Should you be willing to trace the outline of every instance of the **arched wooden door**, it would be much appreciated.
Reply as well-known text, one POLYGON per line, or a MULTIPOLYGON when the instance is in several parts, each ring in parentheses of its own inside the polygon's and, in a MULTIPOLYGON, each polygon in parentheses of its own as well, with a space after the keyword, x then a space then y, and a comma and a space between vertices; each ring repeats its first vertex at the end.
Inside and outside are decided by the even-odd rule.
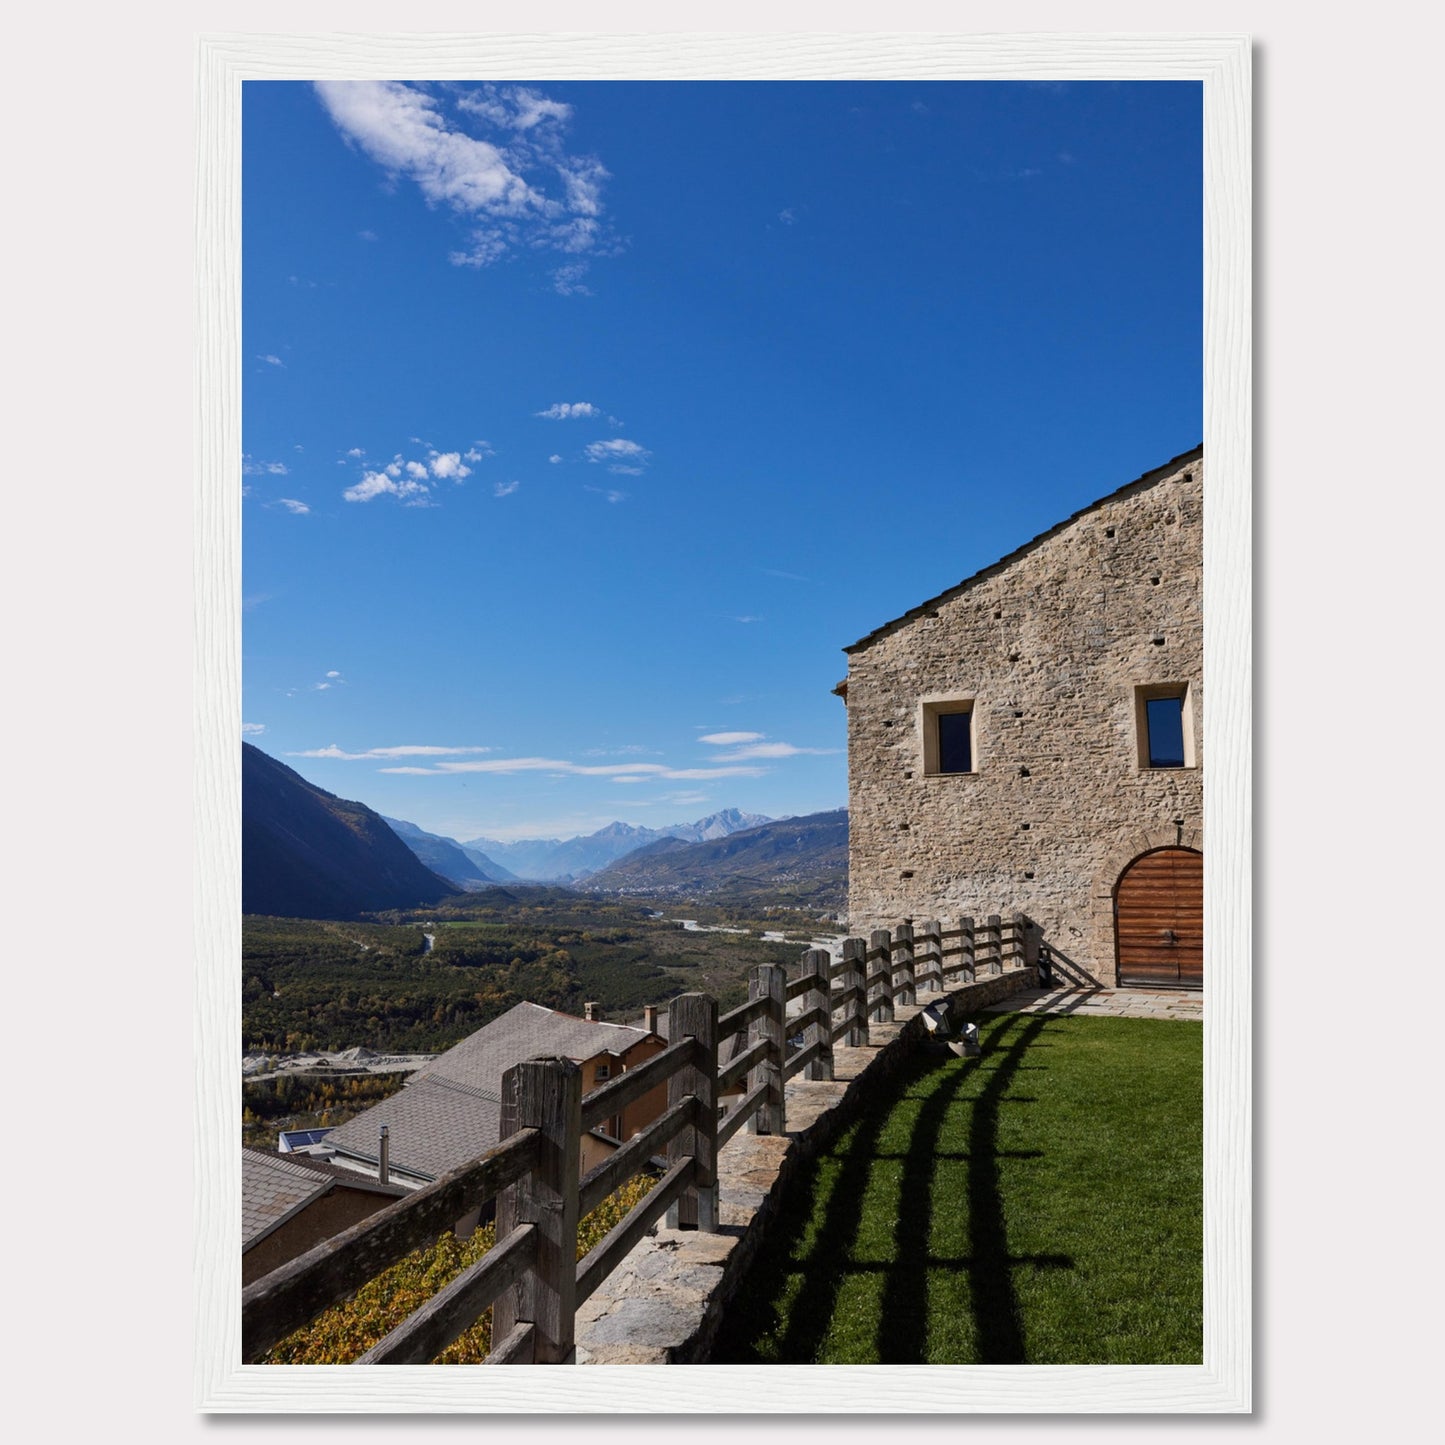
POLYGON ((1144 854, 1126 868, 1115 889, 1115 906, 1118 976, 1120 986, 1203 988, 1203 854, 1184 848, 1166 848, 1144 854))

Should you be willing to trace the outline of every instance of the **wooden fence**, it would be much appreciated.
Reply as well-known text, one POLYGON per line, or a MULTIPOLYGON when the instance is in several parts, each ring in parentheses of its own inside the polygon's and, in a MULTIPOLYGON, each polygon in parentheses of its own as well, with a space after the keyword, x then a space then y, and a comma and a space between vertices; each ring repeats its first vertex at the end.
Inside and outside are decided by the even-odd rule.
POLYGON ((490 1151, 254 1282, 242 1295, 242 1358, 253 1363, 275 1344, 483 1204, 496 1200, 496 1245, 358 1360, 362 1365, 429 1362, 493 1307, 492 1349, 485 1363, 567 1363, 574 1355, 575 1313, 665 1212, 669 1226, 716 1231, 718 1224, 717 1152, 744 1124, 754 1133, 781 1135, 786 1131, 784 1084, 799 1073, 816 1080, 832 1079, 834 1044, 866 1045, 870 1022, 892 1019, 895 1005, 916 1002, 917 994, 1024 966, 1027 920, 993 915, 977 928, 967 917, 951 930, 934 921, 845 940, 837 961, 824 949, 809 949, 791 981, 782 966, 761 965, 750 974, 748 1002, 719 1017, 715 998, 685 994, 670 1002, 667 1049, 582 1096, 580 1068, 568 1058, 538 1058, 510 1068, 502 1079, 501 1142, 490 1151), (665 1112, 585 1175, 580 1177, 581 1137, 665 1082, 668 1092, 665 1112), (576 1258, 578 1220, 665 1153, 666 1169, 656 1186, 579 1262, 576 1258), (743 1094, 720 1120, 719 1096, 737 1085, 743 1094))

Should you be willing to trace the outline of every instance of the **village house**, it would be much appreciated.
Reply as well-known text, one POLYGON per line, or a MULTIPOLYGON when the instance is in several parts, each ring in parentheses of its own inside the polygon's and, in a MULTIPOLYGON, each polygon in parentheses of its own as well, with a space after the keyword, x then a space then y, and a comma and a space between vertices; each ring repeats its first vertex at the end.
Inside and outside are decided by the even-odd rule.
POLYGON ((981 571, 848 646, 848 678, 837 687, 848 711, 850 927, 854 933, 907 920, 1025 912, 1060 972, 1108 985, 1202 987, 1203 813, 1202 447, 1194 449, 1112 492, 981 571))
POLYGON ((242 1281, 243 1287, 405 1195, 407 1191, 316 1160, 242 1148, 242 1281))
MULTIPOLYGON (((417 1071, 400 1091, 330 1131, 315 1151, 339 1165, 415 1189, 480 1156, 500 1142, 501 1076, 515 1064, 540 1056, 571 1058, 581 1068, 583 1094, 661 1051, 666 1045, 655 1029, 655 1008, 642 1028, 603 1021, 595 1004, 586 1004, 587 1016, 582 1018, 523 1001, 417 1071)), ((581 1169, 585 1173, 666 1109, 666 1086, 652 1090, 582 1141, 581 1169)))

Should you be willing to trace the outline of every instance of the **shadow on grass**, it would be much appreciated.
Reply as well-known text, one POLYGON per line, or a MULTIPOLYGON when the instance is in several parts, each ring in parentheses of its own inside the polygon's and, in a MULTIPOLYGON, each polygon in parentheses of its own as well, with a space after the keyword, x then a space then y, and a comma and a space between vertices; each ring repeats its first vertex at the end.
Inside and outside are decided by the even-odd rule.
POLYGON ((998 1161, 1042 1157, 1039 1150, 998 1150, 999 1104, 1034 1102, 1007 1092, 1046 1019, 1008 1014, 986 1030, 981 1058, 951 1069, 924 1095, 904 1155, 879 1149, 880 1138, 899 1103, 941 1068, 937 1057, 916 1053, 888 1082, 870 1093, 859 1119, 822 1158, 809 1162, 800 1172, 719 1333, 710 1357, 713 1363, 816 1362, 830 1331, 844 1280, 853 1275, 882 1273, 885 1281, 876 1334, 876 1360, 890 1365, 928 1361, 929 1271, 948 1269, 968 1272, 978 1363, 1023 1363, 1027 1350, 1012 1274, 1017 1266, 1072 1269, 1072 1257, 1060 1255, 1013 1256, 1009 1253, 998 1161), (903 1159, 892 1261, 864 1261, 851 1256, 858 1241, 865 1199, 876 1162, 903 1159), (938 1164, 945 1160, 967 1162, 968 1255, 948 1258, 930 1253, 938 1164), (965 1086, 983 1077, 983 1087, 973 1099, 965 1151, 940 1150, 950 1109, 965 1086), (826 1159, 839 1165, 812 1238, 804 1247, 826 1159), (784 1301, 789 1276, 801 1274, 801 1283, 792 1301, 784 1301))

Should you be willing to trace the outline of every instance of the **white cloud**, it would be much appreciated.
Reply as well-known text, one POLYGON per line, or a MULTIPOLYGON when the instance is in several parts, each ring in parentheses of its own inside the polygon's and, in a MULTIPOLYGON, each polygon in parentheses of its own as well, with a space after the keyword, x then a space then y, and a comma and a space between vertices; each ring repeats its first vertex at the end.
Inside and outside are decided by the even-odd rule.
POLYGON ((620 490, 596 487, 588 485, 585 489, 590 492, 596 493, 605 497, 606 501, 612 505, 626 500, 629 494, 620 490))
POLYGON ((516 492, 520 485, 519 481, 514 480, 507 482, 499 482, 494 485, 494 495, 499 498, 508 496, 516 492))
POLYGON ((818 756, 834 754, 841 750, 798 747, 784 742, 758 742, 718 755, 721 760, 731 762, 765 759, 778 759, 802 755, 813 755, 818 756))
POLYGON ((786 208, 778 214, 778 219, 786 225, 790 226, 794 224, 796 220, 796 216, 794 212, 791 208, 786 208))
POLYGON ((552 271, 553 288, 556 293, 563 296, 594 294, 584 281, 589 269, 588 262, 574 262, 559 267, 552 271))
POLYGON ((567 403, 559 402, 542 411, 534 413, 535 417, 558 420, 595 417, 601 414, 599 408, 588 402, 567 403))
MULTIPOLYGON (((490 759, 472 762, 443 762, 430 771, 435 775, 476 774, 510 775, 527 772, 543 772, 561 776, 604 777, 616 781, 630 777, 638 779, 697 780, 736 776, 756 777, 764 775, 765 770, 745 767, 675 768, 653 763, 631 763, 583 765, 564 760, 536 757, 490 759)), ((380 769, 384 772, 398 771, 393 769, 380 769)))
POLYGON ((517 131, 531 131, 548 122, 566 123, 573 114, 571 105, 553 100, 527 87, 502 87, 487 85, 482 91, 462 96, 456 104, 463 112, 484 117, 494 124, 517 131))
POLYGON ((549 456, 548 460, 550 464, 561 464, 564 458, 559 454, 553 454, 549 456))
POLYGON ((376 233, 368 229, 364 229, 357 233, 359 238, 368 242, 375 242, 379 239, 376 233))
MULTIPOLYGON (((380 496, 392 496, 408 507, 428 507, 438 505, 431 497, 430 479, 451 480, 459 484, 473 472, 460 451, 442 451, 414 436, 412 442, 427 449, 426 459, 408 458, 398 451, 383 467, 363 467, 362 479, 343 491, 343 498, 350 502, 366 502, 380 496)), ((465 455, 468 460, 479 460, 490 453, 486 443, 479 441, 471 444, 465 455)), ((358 447, 347 450, 346 459, 364 459, 364 449, 358 447)))
POLYGON ((385 760, 403 757, 446 757, 491 752, 492 748, 483 746, 470 746, 454 747, 431 745, 404 745, 375 748, 354 752, 343 751, 338 745, 332 744, 325 748, 291 752, 286 755, 294 757, 356 761, 361 760, 385 760))
POLYGON ((828 755, 840 751, 836 749, 801 748, 785 742, 768 742, 764 740, 766 735, 756 732, 731 731, 705 734, 697 740, 703 743, 733 750, 716 755, 722 762, 736 762, 793 757, 799 755, 828 755))
POLYGON ((498 147, 448 128, 435 98, 419 87, 395 81, 330 81, 316 81, 316 90, 336 126, 346 138, 391 173, 412 178, 430 203, 446 203, 461 212, 515 214, 539 207, 543 199, 510 168, 498 147))
POLYGON ((340 678, 341 674, 338 670, 331 670, 326 673, 326 677, 333 679, 340 678))
POLYGON ((765 620, 763 617, 755 615, 741 615, 734 617, 735 621, 742 624, 748 624, 760 622, 765 620))
POLYGON ((567 154, 562 143, 573 108, 526 86, 488 85, 476 90, 393 81, 316 81, 317 93, 341 135, 393 176, 411 179, 430 205, 446 205, 472 224, 467 243, 449 255, 453 265, 485 268, 515 246, 532 246, 573 253, 597 249, 611 240, 602 221, 602 185, 609 173, 596 157, 567 154), (492 130, 495 141, 473 132, 492 130))
POLYGON ((645 463, 652 453, 634 441, 622 438, 614 438, 609 440, 590 443, 585 450, 589 461, 594 463, 613 462, 624 460, 639 463, 645 463))
POLYGON ((273 354, 265 354, 255 358, 274 367, 284 368, 285 363, 277 356, 273 354))
POLYGON ((290 498, 278 498, 278 505, 283 506, 296 515, 308 515, 311 509, 305 502, 290 498))
POLYGON ((471 474, 471 468, 463 463, 460 452, 439 453, 432 450, 429 459, 433 476, 442 479, 451 479, 459 482, 471 474))
POLYGON ((263 734, 266 730, 266 725, 264 724, 243 722, 241 728, 243 736, 248 735, 258 735, 263 734))
POLYGON ((243 457, 243 475, 289 475, 289 469, 284 463, 277 461, 256 461, 247 455, 243 457))
POLYGON ((644 468, 637 466, 615 464, 608 467, 609 472, 615 474, 636 476, 642 475, 644 468))
POLYGON ((391 495, 403 500, 425 494, 430 490, 424 483, 412 480, 399 480, 385 472, 370 471, 364 473, 361 481, 343 491, 343 498, 349 502, 366 502, 382 495, 391 495))

